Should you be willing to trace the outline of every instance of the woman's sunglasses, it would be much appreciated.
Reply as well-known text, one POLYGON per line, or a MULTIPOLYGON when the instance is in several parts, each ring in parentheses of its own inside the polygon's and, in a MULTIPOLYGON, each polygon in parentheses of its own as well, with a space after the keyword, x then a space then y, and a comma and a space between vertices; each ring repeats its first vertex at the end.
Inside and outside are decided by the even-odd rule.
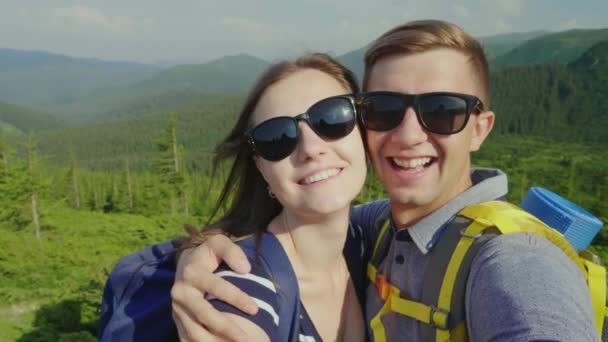
POLYGON ((352 96, 345 95, 326 98, 314 104, 304 113, 294 117, 288 116, 275 117, 260 123, 246 132, 245 137, 257 155, 269 161, 279 161, 290 155, 296 149, 300 133, 298 121, 305 121, 317 135, 325 139, 334 140, 347 136, 353 129, 356 123, 356 112, 354 100, 352 96))
POLYGON ((412 106, 416 113, 419 123, 429 132, 438 134, 447 135, 458 133, 465 127, 473 110, 483 111, 483 104, 476 96, 458 93, 444 92, 439 92, 416 94, 409 95, 395 92, 379 91, 360 94, 360 98, 357 104, 364 128, 376 131, 387 131, 399 126, 403 119, 407 108, 412 106))

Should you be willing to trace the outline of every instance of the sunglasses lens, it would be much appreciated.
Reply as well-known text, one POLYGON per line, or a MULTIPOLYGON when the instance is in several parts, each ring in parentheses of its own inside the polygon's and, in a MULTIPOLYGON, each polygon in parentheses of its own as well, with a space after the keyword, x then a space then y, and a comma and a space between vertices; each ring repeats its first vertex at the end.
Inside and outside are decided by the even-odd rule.
POLYGON ((403 118, 405 110, 405 103, 403 99, 397 96, 389 94, 375 94, 364 97, 360 107, 360 111, 366 128, 369 129, 379 131, 385 131, 393 129, 399 125, 403 118))
POLYGON ((353 106, 349 99, 340 97, 336 97, 321 101, 312 106, 308 111, 310 123, 316 133, 325 138, 332 139, 338 139, 346 136, 352 131, 355 125, 355 111, 353 106))
POLYGON ((267 121, 257 126, 253 131, 251 135, 255 145, 256 153, 266 160, 273 161, 277 161, 283 159, 291 154, 295 148, 297 143, 297 126, 294 119, 283 117, 279 117, 267 121))
POLYGON ((429 131, 440 134, 450 134, 455 133, 463 129, 466 123, 467 111, 467 102, 463 99, 455 96, 447 95, 430 95, 419 99, 419 105, 420 117, 424 125, 429 131))

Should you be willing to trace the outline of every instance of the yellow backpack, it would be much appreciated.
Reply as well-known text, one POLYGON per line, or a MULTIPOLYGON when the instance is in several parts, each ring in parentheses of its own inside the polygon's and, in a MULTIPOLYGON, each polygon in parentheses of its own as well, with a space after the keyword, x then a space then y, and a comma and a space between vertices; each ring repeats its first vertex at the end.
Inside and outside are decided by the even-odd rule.
POLYGON ((421 341, 467 341, 464 298, 467 278, 473 258, 480 247, 493 237, 500 234, 529 233, 541 235, 561 249, 578 267, 583 274, 589 287, 595 316, 595 322, 599 337, 606 338, 604 328, 608 313, 606 298, 606 269, 599 264, 599 259, 586 250, 579 254, 559 232, 517 206, 501 201, 492 201, 469 206, 456 215, 443 232, 434 248, 430 251, 428 269, 433 269, 424 278, 421 302, 412 301, 401 297, 399 289, 388 282, 386 276, 376 270, 386 255, 393 236, 388 215, 380 220, 377 225, 380 229, 368 267, 368 278, 377 286, 380 296, 386 302, 370 323, 376 342, 386 341, 386 334, 381 320, 382 316, 390 312, 395 312, 427 324, 422 331, 421 341))

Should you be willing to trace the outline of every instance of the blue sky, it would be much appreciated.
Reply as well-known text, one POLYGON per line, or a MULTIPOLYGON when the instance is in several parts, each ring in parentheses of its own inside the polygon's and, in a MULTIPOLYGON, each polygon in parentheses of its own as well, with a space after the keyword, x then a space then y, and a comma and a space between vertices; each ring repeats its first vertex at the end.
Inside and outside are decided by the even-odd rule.
POLYGON ((103 59, 148 62, 203 62, 229 54, 247 53, 270 60, 298 54, 307 51, 321 51, 339 54, 361 47, 392 26, 414 19, 434 18, 452 21, 476 36, 485 36, 501 33, 540 30, 558 31, 574 28, 593 28, 608 27, 608 0, 417 0, 228 0, 217 1, 205 0, 92 0, 88 1, 28 0, 0 0, 0 47, 49 51, 76 56, 95 57, 103 59))

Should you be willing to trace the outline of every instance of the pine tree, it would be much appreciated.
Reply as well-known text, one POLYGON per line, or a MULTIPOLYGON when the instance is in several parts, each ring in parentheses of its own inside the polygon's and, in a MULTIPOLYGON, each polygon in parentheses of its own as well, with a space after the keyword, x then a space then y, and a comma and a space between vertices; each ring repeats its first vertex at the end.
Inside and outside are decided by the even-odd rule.
POLYGON ((73 148, 70 152, 70 161, 68 175, 68 181, 72 200, 71 202, 74 208, 80 209, 81 205, 81 195, 79 187, 79 177, 77 169, 77 165, 76 156, 73 148))
POLYGON ((161 177, 162 186, 165 192, 166 198, 169 198, 170 215, 175 215, 180 211, 187 212, 187 197, 185 193, 185 172, 182 161, 183 147, 179 145, 177 139, 176 124, 177 120, 175 115, 171 115, 168 124, 166 128, 164 137, 158 142, 158 146, 161 153, 160 157, 157 161, 156 169, 161 177))
POLYGON ((39 201, 38 197, 41 189, 41 182, 39 174, 38 176, 37 165, 38 161, 37 146, 38 143, 32 135, 30 135, 26 144, 28 182, 28 191, 31 214, 31 223, 33 224, 36 238, 40 241, 40 220, 39 201))
POLYGON ((133 185, 130 168, 129 161, 128 159, 125 159, 125 177, 127 188, 127 199, 128 211, 132 213, 134 210, 134 200, 133 185))

